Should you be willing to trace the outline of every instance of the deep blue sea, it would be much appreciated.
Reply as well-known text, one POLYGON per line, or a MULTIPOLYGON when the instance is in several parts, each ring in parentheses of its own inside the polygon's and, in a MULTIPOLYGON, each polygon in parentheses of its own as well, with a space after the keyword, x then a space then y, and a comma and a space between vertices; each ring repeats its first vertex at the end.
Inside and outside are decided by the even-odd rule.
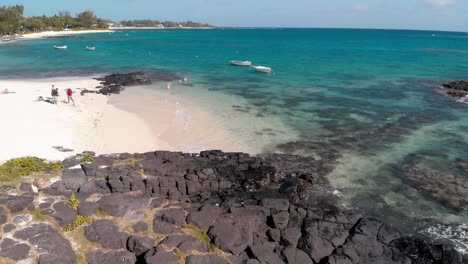
MULTIPOLYGON (((416 188, 402 170, 402 166, 411 163, 417 168, 434 174, 441 185, 445 185, 445 177, 454 177, 462 187, 468 180, 467 172, 459 165, 468 158, 468 105, 456 103, 437 94, 431 87, 445 80, 468 79, 468 33, 425 31, 325 29, 215 29, 211 30, 182 30, 126 31, 11 43, 0 45, 0 78, 28 78, 91 75, 140 69, 168 71, 188 78, 191 85, 179 90, 182 95, 189 96, 212 112, 230 130, 258 152, 284 152, 311 156, 327 161, 333 169, 328 176, 333 186, 341 190, 343 201, 354 206, 361 206, 377 211, 382 208, 416 218, 434 218, 445 222, 467 223, 467 211, 455 211, 442 201, 416 188), (262 65, 274 68, 271 75, 256 72, 250 68, 229 66, 228 60, 252 60, 254 65, 262 65), (70 46, 67 51, 59 51, 51 48, 53 44, 70 46), (96 46, 96 52, 87 52, 83 49, 88 45, 96 46)), ((468 201, 459 200, 460 204, 468 207, 468 201)), ((155 85, 153 89, 160 89, 162 85, 155 85)))

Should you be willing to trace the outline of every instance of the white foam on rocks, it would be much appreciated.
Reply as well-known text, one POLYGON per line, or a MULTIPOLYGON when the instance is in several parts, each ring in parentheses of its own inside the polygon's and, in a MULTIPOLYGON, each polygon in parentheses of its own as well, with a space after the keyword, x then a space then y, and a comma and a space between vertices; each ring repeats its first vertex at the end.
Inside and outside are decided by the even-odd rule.
POLYGON ((438 224, 425 229, 421 232, 432 238, 437 239, 445 239, 451 241, 455 245, 455 249, 459 252, 463 254, 468 254, 468 225, 466 224, 454 225, 442 224, 438 224))

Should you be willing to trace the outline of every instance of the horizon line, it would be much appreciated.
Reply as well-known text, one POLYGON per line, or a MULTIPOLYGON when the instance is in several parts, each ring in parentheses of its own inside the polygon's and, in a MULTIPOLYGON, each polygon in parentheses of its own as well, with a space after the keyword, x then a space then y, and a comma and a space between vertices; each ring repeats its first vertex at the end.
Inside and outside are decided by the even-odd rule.
POLYGON ((464 33, 468 34, 468 31, 454 30, 429 29, 416 29, 394 28, 382 28, 348 27, 311 27, 289 26, 235 26, 214 26, 212 27, 222 29, 222 28, 243 29, 341 29, 364 30, 392 30, 397 31, 395 30, 406 31, 420 31, 441 32, 445 32, 464 33))

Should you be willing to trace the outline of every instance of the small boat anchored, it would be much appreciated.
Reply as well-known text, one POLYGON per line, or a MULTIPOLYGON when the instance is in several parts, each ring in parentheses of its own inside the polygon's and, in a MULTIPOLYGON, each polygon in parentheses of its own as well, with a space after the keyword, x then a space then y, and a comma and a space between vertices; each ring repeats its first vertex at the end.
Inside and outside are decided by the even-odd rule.
POLYGON ((92 46, 87 46, 84 48, 88 51, 95 51, 96 49, 96 47, 92 46))
POLYGON ((60 46, 54 45, 53 48, 55 49, 62 50, 66 50, 68 48, 67 45, 60 46))
POLYGON ((253 66, 254 69, 259 72, 267 73, 271 73, 272 71, 273 70, 269 67, 261 66, 253 66))
POLYGON ((230 64, 238 66, 251 66, 252 64, 252 62, 250 61, 242 61, 236 60, 232 60, 231 59, 230 64))

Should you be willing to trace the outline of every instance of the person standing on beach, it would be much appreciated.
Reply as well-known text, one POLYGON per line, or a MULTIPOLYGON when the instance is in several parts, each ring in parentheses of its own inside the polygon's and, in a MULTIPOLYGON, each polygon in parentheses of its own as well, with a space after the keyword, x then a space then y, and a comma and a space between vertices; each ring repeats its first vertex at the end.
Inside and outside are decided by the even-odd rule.
POLYGON ((54 104, 58 105, 58 98, 59 94, 58 92, 58 88, 54 88, 56 87, 53 85, 52 86, 51 93, 53 105, 54 104))
POLYGON ((173 84, 171 82, 167 82, 166 86, 168 90, 171 88, 171 84, 173 84))
POLYGON ((70 88, 68 88, 66 92, 67 92, 67 95, 68 103, 70 103, 70 99, 73 103, 74 106, 75 104, 75 103, 72 97, 73 93, 72 89, 70 88))

